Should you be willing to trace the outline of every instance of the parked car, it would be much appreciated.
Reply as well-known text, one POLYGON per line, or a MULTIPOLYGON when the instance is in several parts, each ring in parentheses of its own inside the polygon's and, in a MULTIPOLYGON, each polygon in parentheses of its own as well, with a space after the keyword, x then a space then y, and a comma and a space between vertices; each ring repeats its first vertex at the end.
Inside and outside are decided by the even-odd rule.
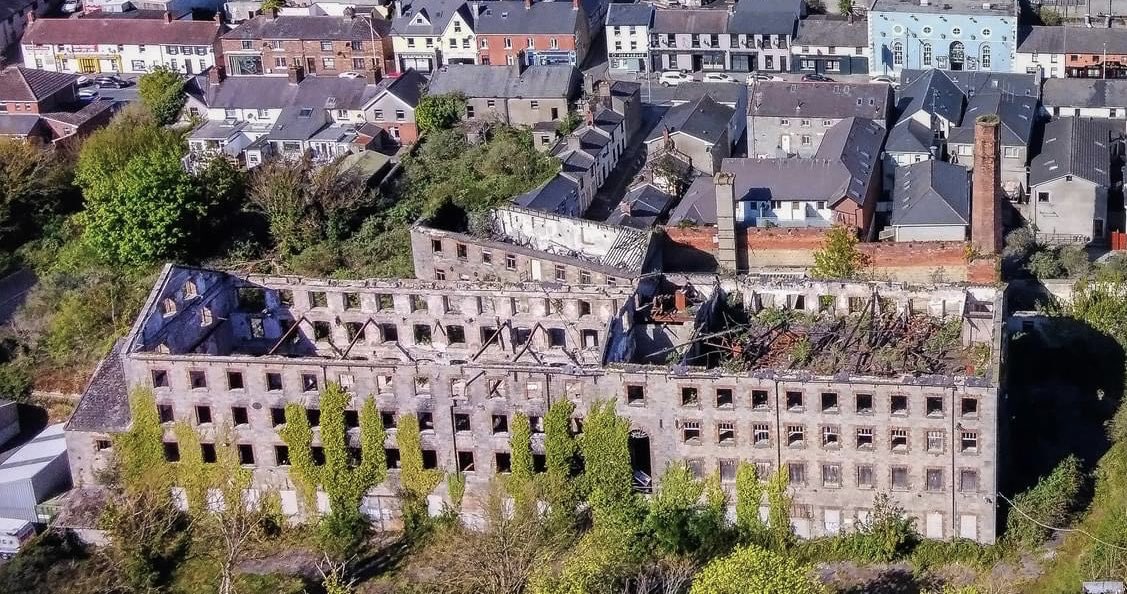
POLYGON ((812 82, 832 82, 835 80, 824 75, 813 73, 803 75, 801 81, 812 82))
POLYGON ((703 82, 726 83, 734 83, 737 81, 731 76, 724 73, 708 73, 703 76, 703 82))
POLYGON ((82 5, 80 0, 69 0, 63 4, 61 10, 63 12, 68 14, 77 12, 81 9, 82 5))
POLYGON ((688 74, 680 72, 662 72, 659 78, 661 86, 676 86, 686 82, 690 82, 694 79, 688 74))
POLYGON ((752 84, 758 81, 780 81, 784 79, 779 76, 760 73, 750 73, 747 77, 747 84, 752 84))
POLYGON ((356 79, 362 78, 363 76, 361 73, 349 71, 350 72, 343 72, 338 75, 339 78, 356 79))
POLYGON ((84 100, 88 100, 96 98, 98 95, 98 89, 89 87, 79 88, 78 94, 78 98, 84 100))
POLYGON ((25 520, 6 518, 0 518, 0 558, 9 559, 16 555, 21 549, 36 533, 33 524, 25 520))
POLYGON ((80 75, 76 80, 76 85, 79 87, 83 87, 88 86, 93 84, 93 78, 88 75, 80 75))
POLYGON ((130 86, 131 82, 115 75, 110 75, 106 76, 97 76, 94 80, 95 85, 102 88, 114 88, 118 89, 130 86))

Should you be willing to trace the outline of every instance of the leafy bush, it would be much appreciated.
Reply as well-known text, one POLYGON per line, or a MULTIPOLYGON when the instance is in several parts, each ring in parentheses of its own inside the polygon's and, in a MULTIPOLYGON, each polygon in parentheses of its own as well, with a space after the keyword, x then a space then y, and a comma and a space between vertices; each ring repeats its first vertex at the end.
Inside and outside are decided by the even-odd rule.
POLYGON ((31 393, 32 385, 32 381, 30 376, 26 369, 11 363, 0 364, 0 399, 20 402, 24 402, 31 393))
POLYGON ((690 594, 743 594, 753 592, 757 594, 813 594, 824 592, 825 588, 811 576, 813 569, 809 566, 801 565, 792 557, 754 546, 739 549, 730 555, 712 561, 701 570, 694 579, 690 594))
POLYGON ((1084 477, 1078 457, 1068 456, 1049 475, 1040 479, 1037 484, 1013 498, 1013 507, 1008 514, 1005 537, 1008 542, 1020 547, 1031 548, 1041 544, 1052 532, 1037 523, 1053 526, 1063 526, 1067 524, 1074 510, 1074 505, 1084 486, 1084 477), (1037 521, 1030 520, 1027 516, 1031 517, 1037 521))
POLYGON ((141 102, 152 114, 158 124, 167 125, 176 121, 186 101, 186 95, 183 90, 184 86, 184 80, 179 73, 164 66, 158 66, 140 77, 138 81, 138 95, 141 102))

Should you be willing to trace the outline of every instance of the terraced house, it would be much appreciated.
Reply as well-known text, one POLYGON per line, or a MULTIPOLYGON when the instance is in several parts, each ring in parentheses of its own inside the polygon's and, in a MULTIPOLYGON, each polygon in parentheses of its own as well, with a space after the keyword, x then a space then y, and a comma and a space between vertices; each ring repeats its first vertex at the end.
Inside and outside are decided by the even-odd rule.
POLYGON ((462 0, 410 0, 394 4, 391 32, 394 52, 399 70, 414 69, 427 74, 442 65, 478 63, 477 44, 474 28, 475 20, 481 9, 462 0))
POLYGON ((478 10, 475 26, 479 53, 479 62, 483 64, 510 65, 520 62, 530 65, 566 64, 577 66, 582 63, 590 43, 588 20, 579 0, 574 0, 570 3, 561 1, 497 0, 481 4, 484 9, 478 10))

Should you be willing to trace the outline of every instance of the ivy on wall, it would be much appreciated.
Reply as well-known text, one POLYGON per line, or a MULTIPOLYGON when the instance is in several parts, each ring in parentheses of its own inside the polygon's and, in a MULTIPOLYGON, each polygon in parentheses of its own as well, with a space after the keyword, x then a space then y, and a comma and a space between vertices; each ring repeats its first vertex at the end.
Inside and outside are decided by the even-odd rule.
POLYGON ((289 474, 301 504, 307 510, 316 510, 316 489, 320 481, 319 469, 314 463, 312 451, 312 430, 304 407, 298 403, 288 403, 284 409, 286 424, 278 433, 287 446, 290 464, 289 474))
POLYGON ((755 464, 747 461, 741 461, 737 469, 736 480, 736 526, 745 536, 761 534, 765 527, 759 514, 764 490, 755 464))
POLYGON ((130 492, 137 492, 152 488, 166 490, 171 486, 171 476, 164 458, 163 445, 163 431, 156 406, 155 396, 150 388, 136 388, 129 395, 132 422, 129 430, 114 436, 114 449, 117 453, 122 485, 130 492))
POLYGON ((531 445, 531 428, 529 418, 522 413, 516 413, 513 417, 510 427, 510 457, 511 473, 506 483, 509 494, 513 497, 517 510, 526 510, 531 506, 535 506, 536 494, 533 480, 534 470, 531 445))
POLYGON ((767 482, 766 489, 769 508, 768 517, 768 528, 771 542, 775 550, 783 550, 792 544, 794 539, 789 516, 791 503, 791 499, 788 493, 789 481, 788 468, 780 467, 775 471, 767 482))
POLYGON ((406 496, 416 501, 423 501, 432 492, 442 479, 442 473, 436 469, 424 469, 421 442, 421 436, 417 417, 413 415, 401 415, 397 421, 397 442, 400 454, 400 477, 401 489, 406 496))
POLYGON ((180 459, 176 466, 176 484, 183 488, 189 509, 202 510, 207 502, 208 489, 212 482, 210 465, 204 465, 200 437, 194 428, 186 422, 177 422, 174 427, 174 431, 180 451, 180 459))
POLYGON ((562 399, 552 403, 545 417, 545 446, 546 472, 542 479, 543 485, 542 492, 548 504, 548 523, 555 529, 569 529, 574 527, 576 510, 580 497, 576 478, 579 473, 578 455, 579 451, 578 444, 571 433, 570 422, 576 406, 568 400, 562 399))

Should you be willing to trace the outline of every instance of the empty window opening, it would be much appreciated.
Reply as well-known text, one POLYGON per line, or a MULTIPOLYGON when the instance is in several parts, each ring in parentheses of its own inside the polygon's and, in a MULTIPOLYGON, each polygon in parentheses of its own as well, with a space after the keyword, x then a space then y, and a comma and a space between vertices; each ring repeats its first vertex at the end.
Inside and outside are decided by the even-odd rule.
POLYGON ((645 389, 643 385, 627 385, 626 388, 627 404, 644 404, 645 400, 645 389))
POLYGON ((197 405, 195 408, 197 423, 200 424, 208 424, 213 422, 210 406, 202 405, 197 405))
POLYGON ((169 387, 168 372, 164 370, 155 369, 151 371, 152 384, 154 388, 165 388, 169 387))
POLYGON ((211 443, 201 443, 200 446, 201 450, 202 460, 205 463, 216 463, 217 459, 215 444, 211 443))
POLYGON ((397 424, 397 420, 396 415, 394 411, 380 411, 381 422, 385 429, 392 429, 396 428, 397 424))
POLYGON ((701 435, 699 421, 684 421, 682 424, 682 436, 683 442, 696 444, 700 443, 701 435))
POLYGON ((281 407, 272 407, 270 410, 272 427, 278 427, 286 424, 285 409, 281 407))
POLYGON ((174 442, 164 442, 163 447, 164 459, 169 462, 178 462, 180 459, 180 454, 178 444, 174 442))
POLYGON ((722 445, 734 445, 736 442, 736 435, 735 424, 732 422, 717 422, 718 443, 722 445))
POLYGON ((305 392, 313 392, 318 390, 318 380, 317 375, 310 373, 301 373, 302 390, 305 392))
POLYGON ((359 293, 344 293, 344 304, 346 310, 357 310, 361 309, 361 297, 359 293))
POLYGON ((311 455, 315 466, 324 466, 326 461, 325 455, 323 447, 319 446, 311 446, 311 455))
POLYGON ((207 381, 205 372, 201 370, 191 370, 189 373, 190 387, 193 389, 203 389, 207 388, 207 381))
POLYGON ((966 452, 976 452, 978 445, 977 431, 963 431, 961 434, 961 451, 966 452))
POLYGON ((925 398, 926 415, 930 417, 939 417, 943 416, 943 398, 940 396, 929 396, 925 398))
POLYGON ((511 454, 507 452, 497 452, 495 455, 495 463, 496 469, 494 470, 498 473, 506 474, 511 472, 511 454))
POLYGON ((266 374, 267 391, 281 391, 283 388, 282 377, 280 373, 271 372, 266 374))
POLYGON ((356 410, 344 410, 344 424, 347 429, 358 428, 359 426, 359 412, 356 410))
POLYGON ((275 445, 274 448, 275 464, 279 466, 286 466, 290 465, 288 446, 282 445, 275 445))
POLYGON ((231 371, 227 371, 227 382, 229 390, 240 390, 244 389, 244 384, 243 375, 241 372, 231 371))
POLYGON ((174 421, 173 407, 168 404, 158 404, 157 407, 160 424, 169 423, 174 421))
POLYGON ((313 321, 314 340, 318 341, 328 340, 331 335, 331 327, 329 322, 325 321, 313 321))
POLYGON ((423 465, 424 469, 434 469, 438 467, 438 463, 437 452, 432 449, 422 449, 423 465))
POLYGON ((927 432, 927 452, 942 452, 944 449, 944 432, 940 430, 932 430, 927 432))
POLYGON ((463 344, 466 342, 464 326, 459 325, 446 325, 447 342, 451 344, 463 344))
POLYGON ((908 398, 904 395, 893 395, 890 399, 890 410, 891 414, 904 415, 908 413, 908 398))
POLYGON ((310 307, 315 308, 324 308, 328 306, 327 294, 324 292, 315 291, 309 293, 310 307))
POLYGON ((973 417, 978 415, 978 400, 975 398, 965 397, 961 399, 961 415, 965 417, 973 417))
POLYGON ((753 427, 753 443, 756 445, 765 445, 769 444, 770 429, 768 424, 755 424, 753 427))
POLYGON ((232 408, 232 421, 235 426, 249 425, 248 412, 247 407, 237 406, 232 408))
POLYGON ((454 427, 456 432, 467 432, 471 431, 471 424, 470 415, 466 413, 454 413, 454 427))
POLYGON ((873 447, 873 428, 858 428, 856 432, 856 447, 859 449, 868 449, 873 447))
POLYGON ((857 394, 855 398, 856 402, 856 412, 859 414, 869 414, 873 412, 873 396, 870 394, 857 394))
POLYGON ((419 411, 417 417, 420 431, 434 431, 434 426, 433 415, 431 412, 419 411))
POLYGON ((804 442, 804 425, 787 425, 787 434, 788 436, 787 445, 793 447, 803 446, 804 442))
POLYGON ((825 447, 838 447, 840 444, 840 429, 836 426, 824 426, 822 430, 822 445, 825 447))
POLYGON ((400 462, 401 460, 399 448, 385 448, 385 456, 387 463, 388 469, 396 469, 400 468, 400 462))
POLYGON ((733 390, 729 388, 718 388, 716 391, 716 407, 721 408, 730 408, 734 407, 734 399, 733 390))
POLYGON ((752 408, 759 410, 765 410, 771 406, 767 402, 767 390, 752 390, 752 408))
POLYGON ((505 434, 509 432, 508 423, 508 416, 504 414, 494 414, 492 417, 492 430, 493 434, 505 434))
POLYGON ((475 470, 474 463, 474 454, 470 451, 457 451, 457 459, 459 471, 464 472, 472 472, 475 470))
POLYGON ((803 394, 800 392, 788 392, 786 394, 787 409, 793 411, 801 411, 803 407, 803 394))
POLYGON ((566 346, 566 334, 564 329, 560 328, 550 328, 547 330, 548 342, 548 346, 552 348, 562 348, 566 346))
POLYGON ((429 345, 432 341, 430 325, 424 324, 415 324, 413 328, 414 343, 418 345, 429 345))
POLYGON ((700 404, 699 400, 698 389, 695 387, 682 387, 681 392, 681 406, 697 406, 700 404))
POLYGON ((821 403, 823 412, 838 412, 838 395, 835 393, 827 393, 821 393, 821 403))
POLYGON ((320 427, 321 412, 319 409, 313 408, 307 408, 306 413, 307 421, 311 427, 320 427))
POLYGON ((237 447, 239 459, 239 463, 242 465, 254 465, 255 461, 253 446, 249 444, 239 444, 237 447))
POLYGON ((890 430, 890 443, 892 451, 906 451, 908 448, 908 430, 901 428, 895 428, 890 430))

